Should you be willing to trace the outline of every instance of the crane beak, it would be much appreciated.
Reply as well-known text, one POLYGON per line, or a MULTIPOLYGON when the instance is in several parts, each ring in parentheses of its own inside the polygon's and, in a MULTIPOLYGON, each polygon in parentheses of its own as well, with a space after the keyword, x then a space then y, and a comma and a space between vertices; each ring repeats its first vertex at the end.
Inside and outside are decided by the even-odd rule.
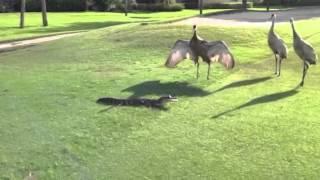
POLYGON ((172 64, 171 64, 168 62, 166 62, 165 65, 165 67, 170 68, 175 68, 177 66, 172 64))

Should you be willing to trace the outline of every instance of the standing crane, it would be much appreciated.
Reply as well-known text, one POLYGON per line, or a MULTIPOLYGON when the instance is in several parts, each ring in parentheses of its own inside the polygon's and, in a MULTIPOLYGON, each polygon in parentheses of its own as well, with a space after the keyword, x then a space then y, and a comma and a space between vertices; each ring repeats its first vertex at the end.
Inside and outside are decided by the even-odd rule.
POLYGON ((294 49, 296 53, 300 58, 303 62, 303 74, 300 86, 303 86, 304 84, 304 80, 310 65, 315 65, 318 58, 315 52, 313 47, 307 42, 302 39, 296 31, 295 28, 294 23, 294 19, 292 18, 291 17, 290 22, 292 26, 293 34, 293 43, 294 49))
POLYGON ((208 64, 207 80, 209 80, 211 64, 213 62, 218 62, 224 65, 226 69, 231 69, 234 67, 235 63, 233 56, 228 47, 224 41, 216 41, 208 42, 200 38, 197 34, 197 28, 195 24, 193 27, 193 35, 191 40, 177 40, 170 53, 165 64, 166 67, 170 68, 174 68, 177 64, 181 62, 185 59, 190 59, 194 62, 197 67, 197 79, 199 76, 199 57, 201 57, 203 61, 208 64))
POLYGON ((281 66, 282 60, 287 58, 288 51, 284 41, 274 32, 274 30, 276 15, 274 14, 271 15, 272 24, 270 30, 268 34, 268 44, 270 48, 273 52, 275 57, 275 75, 280 76, 281 74, 281 66))

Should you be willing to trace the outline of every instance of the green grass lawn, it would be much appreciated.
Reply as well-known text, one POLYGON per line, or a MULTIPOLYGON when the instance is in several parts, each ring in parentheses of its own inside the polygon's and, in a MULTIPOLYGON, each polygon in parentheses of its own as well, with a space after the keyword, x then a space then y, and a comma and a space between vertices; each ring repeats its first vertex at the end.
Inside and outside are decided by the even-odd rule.
MULTIPOLYGON (((276 30, 290 46, 290 54, 283 64, 282 76, 278 78, 274 77, 274 59, 266 44, 267 28, 243 28, 199 27, 199 34, 206 39, 223 39, 229 44, 237 60, 236 69, 227 72, 219 65, 214 66, 211 75, 211 80, 206 81, 206 64, 201 64, 200 80, 196 80, 195 67, 188 59, 176 69, 166 69, 163 65, 169 51, 176 39, 189 39, 192 33, 190 26, 152 25, 127 24, 89 32, 82 35, 63 39, 27 48, 0 54, 0 179, 21 179, 31 171, 41 179, 317 179, 320 175, 319 167, 320 161, 320 117, 318 105, 320 100, 320 69, 316 66, 309 69, 304 88, 294 90, 301 78, 302 64, 292 50, 291 30, 289 24, 277 26, 276 30), (155 97, 169 93, 177 95, 179 102, 168 104, 169 111, 163 111, 134 107, 117 107, 111 108, 94 103, 98 98, 108 96, 125 98, 130 96, 155 97)), ((316 49, 320 50, 320 40, 319 19, 296 23, 297 29, 316 49)))
MULTIPOLYGON (((151 23, 165 21, 169 21, 198 15, 199 12, 196 10, 182 10, 184 11, 172 12, 162 12, 154 13, 140 12, 130 13, 127 17, 122 13, 100 12, 88 12, 66 13, 48 13, 49 27, 42 27, 42 18, 40 13, 26 13, 25 22, 27 28, 23 29, 18 28, 19 26, 19 13, 0 13, 0 41, 1 41, 38 36, 61 32, 71 31, 88 30, 111 26, 120 24, 129 23, 146 22, 151 23)), ((223 9, 209 9, 204 11, 204 13, 211 13, 215 12, 224 11, 223 9)))

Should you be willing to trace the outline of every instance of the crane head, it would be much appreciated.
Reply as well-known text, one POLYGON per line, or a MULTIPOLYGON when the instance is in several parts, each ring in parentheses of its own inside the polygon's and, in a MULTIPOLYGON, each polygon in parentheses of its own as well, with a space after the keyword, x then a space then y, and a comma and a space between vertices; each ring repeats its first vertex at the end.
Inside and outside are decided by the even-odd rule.
POLYGON ((276 14, 273 13, 273 15, 272 13, 270 18, 271 20, 275 18, 276 18, 276 14))
POLYGON ((193 29, 196 29, 197 27, 197 25, 193 25, 193 29))
POLYGON ((292 16, 290 19, 291 24, 292 23, 294 22, 294 18, 292 16))
POLYGON ((196 31, 197 29, 197 25, 193 25, 193 31, 196 31))

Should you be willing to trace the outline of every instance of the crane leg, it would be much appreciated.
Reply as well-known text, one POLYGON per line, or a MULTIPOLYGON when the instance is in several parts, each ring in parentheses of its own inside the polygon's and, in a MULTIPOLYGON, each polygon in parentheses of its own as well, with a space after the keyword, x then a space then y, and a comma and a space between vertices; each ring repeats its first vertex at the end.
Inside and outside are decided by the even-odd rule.
POLYGON ((278 59, 276 53, 275 56, 275 73, 273 74, 277 75, 278 73, 278 59))
POLYGON ((307 63, 304 63, 303 72, 302 80, 300 84, 301 88, 304 84, 304 80, 307 73, 307 71, 309 67, 307 63))
POLYGON ((199 63, 198 62, 196 63, 197 69, 197 76, 196 76, 198 80, 199 76, 199 63))
POLYGON ((208 67, 207 76, 207 80, 209 80, 210 74, 211 63, 208 63, 208 67))
POLYGON ((280 77, 281 73, 281 69, 282 59, 280 57, 278 64, 279 62, 278 69, 278 75, 276 76, 280 77))

